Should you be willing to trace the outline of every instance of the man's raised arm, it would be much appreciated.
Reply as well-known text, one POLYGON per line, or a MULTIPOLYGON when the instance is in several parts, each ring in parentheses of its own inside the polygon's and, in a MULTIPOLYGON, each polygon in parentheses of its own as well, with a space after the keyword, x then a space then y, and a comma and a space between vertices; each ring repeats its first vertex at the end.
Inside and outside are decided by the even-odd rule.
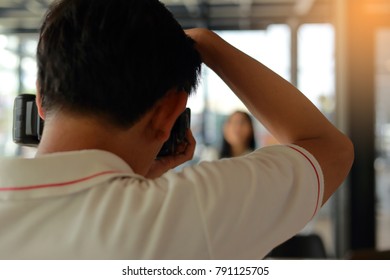
POLYGON ((291 84, 262 64, 233 47, 211 31, 204 29, 192 29, 186 31, 187 35, 193 38, 197 44, 197 48, 201 55, 203 62, 219 75, 248 108, 251 112, 275 137, 281 144, 294 144, 302 147, 309 151, 317 160, 322 168, 325 184, 323 202, 324 204, 346 177, 351 167, 353 160, 353 146, 350 140, 327 120, 317 108, 297 89, 291 84))

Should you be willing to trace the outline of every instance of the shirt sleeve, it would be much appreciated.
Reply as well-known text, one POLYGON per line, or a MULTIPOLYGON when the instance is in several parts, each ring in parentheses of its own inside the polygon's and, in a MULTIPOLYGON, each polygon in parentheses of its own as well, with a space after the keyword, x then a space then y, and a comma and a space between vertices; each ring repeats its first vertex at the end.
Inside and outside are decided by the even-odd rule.
POLYGON ((321 169, 317 161, 309 152, 302 148, 294 145, 286 146, 279 145, 262 148, 244 157, 221 160, 212 162, 204 162, 194 167, 184 169, 181 175, 191 182, 196 194, 199 208, 203 222, 211 257, 215 259, 254 259, 263 258, 271 249, 300 231, 313 217, 321 207, 323 192, 323 177, 321 169))

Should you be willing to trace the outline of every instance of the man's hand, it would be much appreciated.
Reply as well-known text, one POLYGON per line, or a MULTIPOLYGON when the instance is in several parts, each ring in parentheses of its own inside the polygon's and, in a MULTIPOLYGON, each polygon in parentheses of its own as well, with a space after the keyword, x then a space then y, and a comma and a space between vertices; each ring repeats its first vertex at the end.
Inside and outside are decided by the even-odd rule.
POLYGON ((195 151, 196 142, 190 129, 188 129, 186 137, 187 141, 186 143, 182 143, 178 150, 179 150, 178 154, 166 156, 156 159, 153 163, 145 177, 152 179, 160 176, 169 170, 174 168, 192 159, 195 151))
POLYGON ((194 29, 190 29, 184 30, 187 36, 188 36, 194 40, 196 44, 195 46, 198 52, 200 53, 203 64, 204 63, 211 68, 213 68, 212 63, 212 58, 209 58, 212 52, 210 49, 214 48, 213 43, 214 39, 215 40, 217 41, 219 37, 213 32, 207 29, 203 28, 192 28, 194 29))

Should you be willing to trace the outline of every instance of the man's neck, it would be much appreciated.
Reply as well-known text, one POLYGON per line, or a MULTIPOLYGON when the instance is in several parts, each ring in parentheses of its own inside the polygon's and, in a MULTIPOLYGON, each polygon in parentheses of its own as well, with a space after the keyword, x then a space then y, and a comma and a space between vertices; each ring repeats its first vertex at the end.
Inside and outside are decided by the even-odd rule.
POLYGON ((147 139, 143 138, 142 129, 137 124, 128 129, 119 128, 108 124, 104 124, 98 120, 89 117, 68 115, 57 113, 56 115, 46 120, 41 142, 38 148, 37 156, 59 152, 76 151, 90 149, 95 149, 104 150, 115 154, 125 160, 136 173, 143 175, 148 169, 153 159, 153 149, 148 146, 147 139))

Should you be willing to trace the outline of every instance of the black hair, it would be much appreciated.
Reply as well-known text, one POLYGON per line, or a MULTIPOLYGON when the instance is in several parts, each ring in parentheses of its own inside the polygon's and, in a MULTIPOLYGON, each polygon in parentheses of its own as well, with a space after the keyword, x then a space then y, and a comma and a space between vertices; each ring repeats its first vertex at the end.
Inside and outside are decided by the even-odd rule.
POLYGON ((52 110, 65 109, 76 113, 100 115, 120 126, 130 126, 152 107, 170 89, 183 90, 190 94, 196 87, 201 67, 201 58, 195 47, 194 41, 186 35, 181 27, 164 5, 156 0, 61 0, 53 3, 48 10, 41 28, 37 52, 38 70, 38 82, 43 107, 49 114, 52 110))
MULTIPOLYGON (((253 151, 256 147, 256 143, 254 133, 254 129, 253 122, 251 116, 247 113, 243 111, 236 111, 229 115, 229 118, 233 115, 238 113, 242 115, 246 118, 250 125, 252 129, 252 133, 249 137, 248 146, 248 150, 253 151)), ((220 151, 220 158, 229 158, 233 156, 232 148, 231 146, 227 141, 223 135, 221 150, 220 151)))

